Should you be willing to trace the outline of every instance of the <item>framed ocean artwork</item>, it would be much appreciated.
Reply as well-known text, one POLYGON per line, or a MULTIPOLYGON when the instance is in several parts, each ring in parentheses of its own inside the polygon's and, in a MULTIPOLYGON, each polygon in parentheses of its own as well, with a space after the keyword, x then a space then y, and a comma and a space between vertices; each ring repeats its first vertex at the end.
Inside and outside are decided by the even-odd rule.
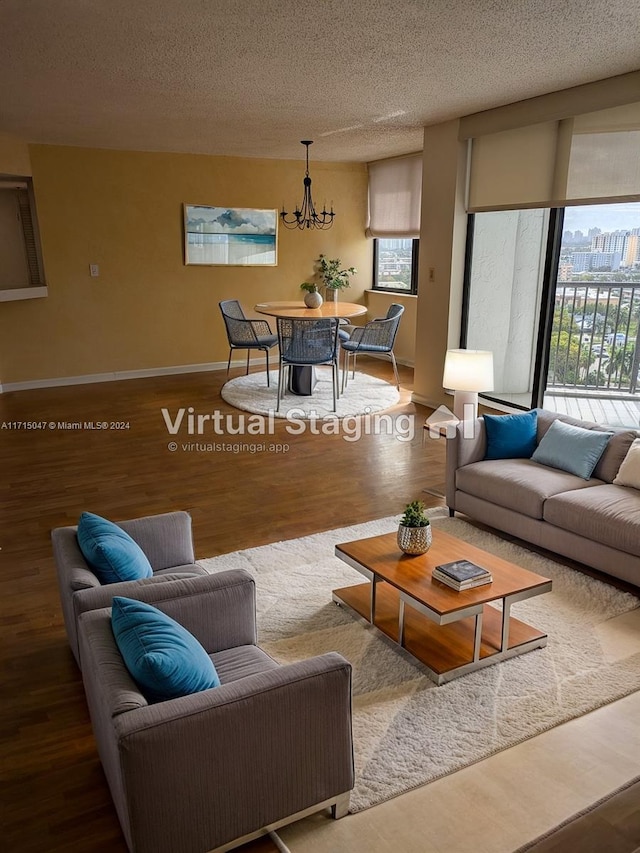
POLYGON ((185 265, 218 265, 277 266, 277 235, 278 213, 276 209, 235 208, 184 204, 185 265))

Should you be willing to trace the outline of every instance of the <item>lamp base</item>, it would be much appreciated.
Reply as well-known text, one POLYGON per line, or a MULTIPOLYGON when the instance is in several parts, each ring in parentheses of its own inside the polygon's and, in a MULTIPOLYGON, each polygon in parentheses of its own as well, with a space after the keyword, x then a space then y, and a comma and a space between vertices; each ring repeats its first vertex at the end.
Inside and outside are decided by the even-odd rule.
POLYGON ((475 420, 478 415, 478 392, 454 390, 454 415, 461 421, 466 421, 475 420))

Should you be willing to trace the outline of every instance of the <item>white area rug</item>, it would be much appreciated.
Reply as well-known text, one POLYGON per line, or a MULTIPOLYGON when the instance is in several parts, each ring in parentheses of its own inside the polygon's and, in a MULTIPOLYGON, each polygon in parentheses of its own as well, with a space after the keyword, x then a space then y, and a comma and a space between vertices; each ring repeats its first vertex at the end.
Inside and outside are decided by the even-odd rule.
POLYGON ((297 418, 311 417, 321 419, 325 417, 346 417, 383 411, 398 403, 400 396, 394 385, 364 373, 356 372, 355 379, 350 378, 344 394, 338 398, 336 412, 333 411, 331 368, 327 366, 315 367, 318 380, 311 396, 297 396, 287 391, 281 401, 280 411, 276 413, 278 372, 270 371, 270 388, 266 384, 265 372, 253 373, 230 380, 221 388, 221 396, 229 404, 242 410, 265 415, 272 413, 276 417, 286 418, 289 411, 297 418))
POLYGON ((374 630, 331 602, 331 589, 363 581, 362 576, 334 556, 334 544, 397 530, 398 516, 199 561, 211 572, 243 567, 256 578, 259 642, 270 655, 284 663, 335 650, 344 655, 353 665, 356 783, 350 803, 354 813, 459 769, 550 728, 640 689, 640 643, 629 657, 611 661, 603 649, 607 620, 640 606, 640 599, 477 529, 461 519, 443 517, 444 509, 431 512, 433 525, 486 550, 553 579, 553 592, 514 605, 511 614, 549 633, 547 647, 473 673, 439 687, 429 680, 420 664, 374 630))

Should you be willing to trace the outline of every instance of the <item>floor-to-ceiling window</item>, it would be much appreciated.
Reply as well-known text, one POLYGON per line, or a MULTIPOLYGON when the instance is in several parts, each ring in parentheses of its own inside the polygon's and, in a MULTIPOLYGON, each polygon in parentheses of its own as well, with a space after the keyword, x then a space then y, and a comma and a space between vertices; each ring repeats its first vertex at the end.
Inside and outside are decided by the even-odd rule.
POLYGON ((640 203, 619 203, 548 209, 511 210, 478 213, 470 216, 462 345, 471 349, 489 349, 494 352, 495 386, 488 398, 512 406, 527 408, 535 405, 608 424, 640 427, 640 203))
POLYGON ((469 223, 465 299, 465 322, 462 345, 469 349, 491 350, 494 354, 494 391, 487 397, 496 401, 529 409, 532 404, 544 282, 552 212, 546 209, 485 212, 472 215, 469 223))

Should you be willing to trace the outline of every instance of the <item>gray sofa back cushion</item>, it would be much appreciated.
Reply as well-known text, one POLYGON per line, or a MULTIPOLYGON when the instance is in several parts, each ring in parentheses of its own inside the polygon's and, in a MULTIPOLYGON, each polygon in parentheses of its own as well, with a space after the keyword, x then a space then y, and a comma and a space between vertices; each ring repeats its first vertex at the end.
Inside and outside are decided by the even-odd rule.
POLYGON ((634 440, 640 433, 632 429, 609 427, 571 417, 567 415, 550 412, 542 409, 537 409, 537 440, 538 444, 555 419, 559 419, 566 423, 587 429, 614 433, 607 445, 593 473, 593 478, 599 479, 608 483, 612 483, 624 458, 634 440))

